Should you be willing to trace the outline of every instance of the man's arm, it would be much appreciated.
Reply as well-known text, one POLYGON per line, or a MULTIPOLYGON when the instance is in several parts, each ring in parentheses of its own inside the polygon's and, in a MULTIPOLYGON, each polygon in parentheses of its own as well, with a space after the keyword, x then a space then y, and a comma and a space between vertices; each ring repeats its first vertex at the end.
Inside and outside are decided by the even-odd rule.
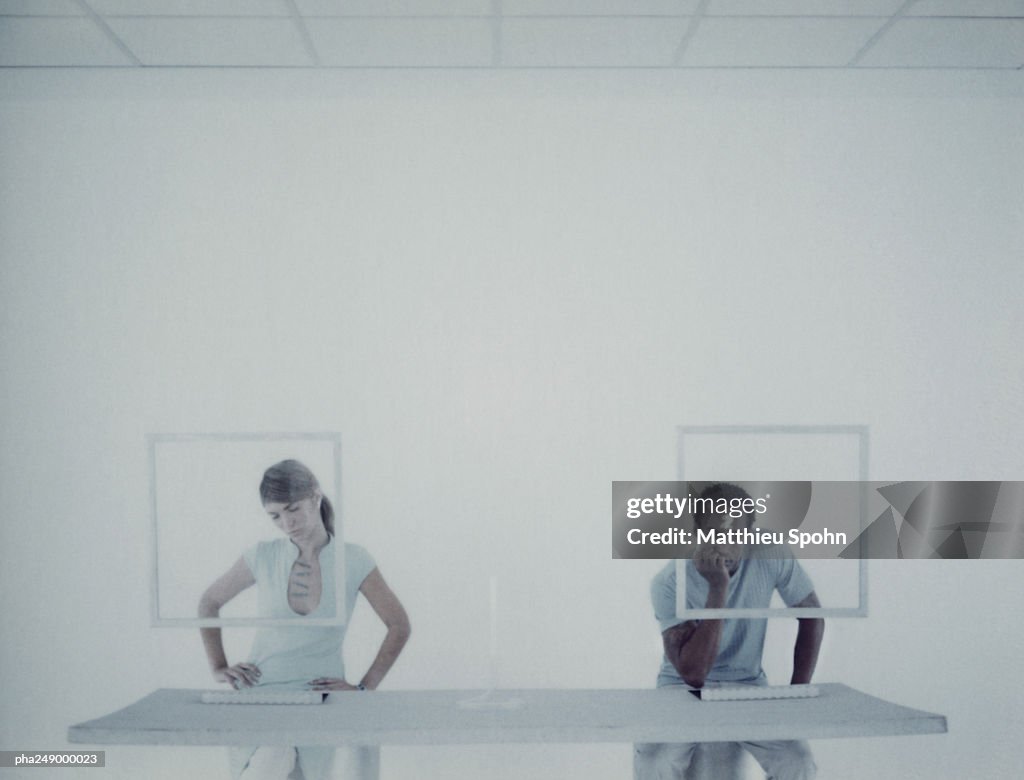
MULTIPOLYGON (((695 688, 701 688, 717 657, 721 638, 723 621, 719 618, 697 621, 688 621, 663 632, 663 642, 666 656, 686 683, 695 688)), ((699 554, 694 559, 695 567, 710 584, 705 608, 710 609, 724 608, 730 576, 724 559, 715 553, 699 554)))
MULTIPOLYGON (((798 631, 794 651, 794 664, 791 684, 805 684, 810 683, 814 672, 824 631, 824 620, 820 618, 798 618, 798 631)), ((821 606, 816 594, 813 590, 807 597, 794 606, 800 608, 816 608, 821 606)))

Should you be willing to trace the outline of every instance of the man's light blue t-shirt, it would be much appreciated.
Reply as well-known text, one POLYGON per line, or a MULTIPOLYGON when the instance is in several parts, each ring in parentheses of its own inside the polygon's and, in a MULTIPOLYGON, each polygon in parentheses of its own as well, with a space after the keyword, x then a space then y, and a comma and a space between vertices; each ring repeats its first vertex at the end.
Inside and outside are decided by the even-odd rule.
MULTIPOLYGON (((742 559, 737 570, 730 579, 726 602, 727 608, 769 608, 773 592, 777 590, 786 606, 794 606, 804 600, 813 590, 813 584, 796 559, 790 556, 778 558, 759 556, 742 559)), ((718 654, 706 680, 713 682, 742 682, 762 684, 766 682, 761 663, 767 620, 763 618, 724 619, 718 654)), ((676 561, 670 561, 654 578, 651 585, 651 598, 661 632, 689 620, 676 616, 676 561)), ((707 581, 689 560, 685 564, 687 581, 686 604, 689 609, 705 608, 709 587, 707 581)), ((664 657, 656 685, 661 686, 686 684, 668 658, 664 657)))

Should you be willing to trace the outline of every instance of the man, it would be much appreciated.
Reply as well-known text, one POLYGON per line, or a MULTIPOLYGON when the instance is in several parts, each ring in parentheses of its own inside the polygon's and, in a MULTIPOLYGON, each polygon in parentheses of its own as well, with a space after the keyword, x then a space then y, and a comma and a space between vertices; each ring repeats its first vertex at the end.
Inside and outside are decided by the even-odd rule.
MULTIPOLYGON (((699 688, 717 683, 767 685, 761 662, 767 620, 762 618, 685 620, 676 617, 676 561, 672 561, 654 577, 650 593, 662 634, 665 654, 657 685, 699 688)), ((820 607, 812 583, 795 558, 776 547, 751 552, 744 545, 701 544, 685 567, 687 608, 768 608, 775 589, 789 607, 820 607)), ((740 742, 758 761, 772 780, 811 780, 817 771, 807 742, 802 741, 740 742)), ((698 743, 647 743, 635 745, 634 770, 636 780, 673 780, 683 777, 698 743)), ((824 630, 823 619, 799 618, 791 685, 811 682, 824 630)), ((749 528, 753 523, 753 511, 738 519, 726 514, 698 512, 694 518, 697 529, 749 528)), ((701 491, 700 498, 727 500, 729 507, 751 497, 739 486, 716 483, 701 491)))

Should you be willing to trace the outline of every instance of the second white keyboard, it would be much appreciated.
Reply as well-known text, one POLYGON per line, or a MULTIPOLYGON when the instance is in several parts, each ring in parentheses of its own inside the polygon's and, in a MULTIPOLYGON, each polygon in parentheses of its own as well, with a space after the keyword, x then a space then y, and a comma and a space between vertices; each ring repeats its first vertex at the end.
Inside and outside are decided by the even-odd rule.
POLYGON ((325 699, 327 694, 317 691, 286 690, 266 691, 260 691, 258 687, 253 689, 226 691, 203 691, 200 698, 203 703, 210 704, 288 704, 292 705, 313 704, 321 704, 325 699))
POLYGON ((755 685, 735 685, 703 688, 692 692, 703 701, 735 701, 777 699, 812 698, 820 695, 820 689, 815 685, 807 684, 793 685, 759 686, 755 685))

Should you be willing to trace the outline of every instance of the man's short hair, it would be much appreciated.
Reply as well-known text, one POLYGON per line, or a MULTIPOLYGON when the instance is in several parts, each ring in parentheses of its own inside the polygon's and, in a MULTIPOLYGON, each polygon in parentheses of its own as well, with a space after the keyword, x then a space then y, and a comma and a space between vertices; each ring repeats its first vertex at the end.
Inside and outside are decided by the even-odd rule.
MULTIPOLYGON (((715 509, 716 505, 720 506, 723 499, 729 507, 737 506, 746 499, 752 505, 752 499, 748 492, 738 485, 727 483, 713 483, 702 490, 695 502, 694 520, 697 525, 703 525, 704 518, 709 514, 720 514, 721 512, 715 509)), ((744 519, 749 523, 753 517, 753 511, 744 513, 744 519)))

